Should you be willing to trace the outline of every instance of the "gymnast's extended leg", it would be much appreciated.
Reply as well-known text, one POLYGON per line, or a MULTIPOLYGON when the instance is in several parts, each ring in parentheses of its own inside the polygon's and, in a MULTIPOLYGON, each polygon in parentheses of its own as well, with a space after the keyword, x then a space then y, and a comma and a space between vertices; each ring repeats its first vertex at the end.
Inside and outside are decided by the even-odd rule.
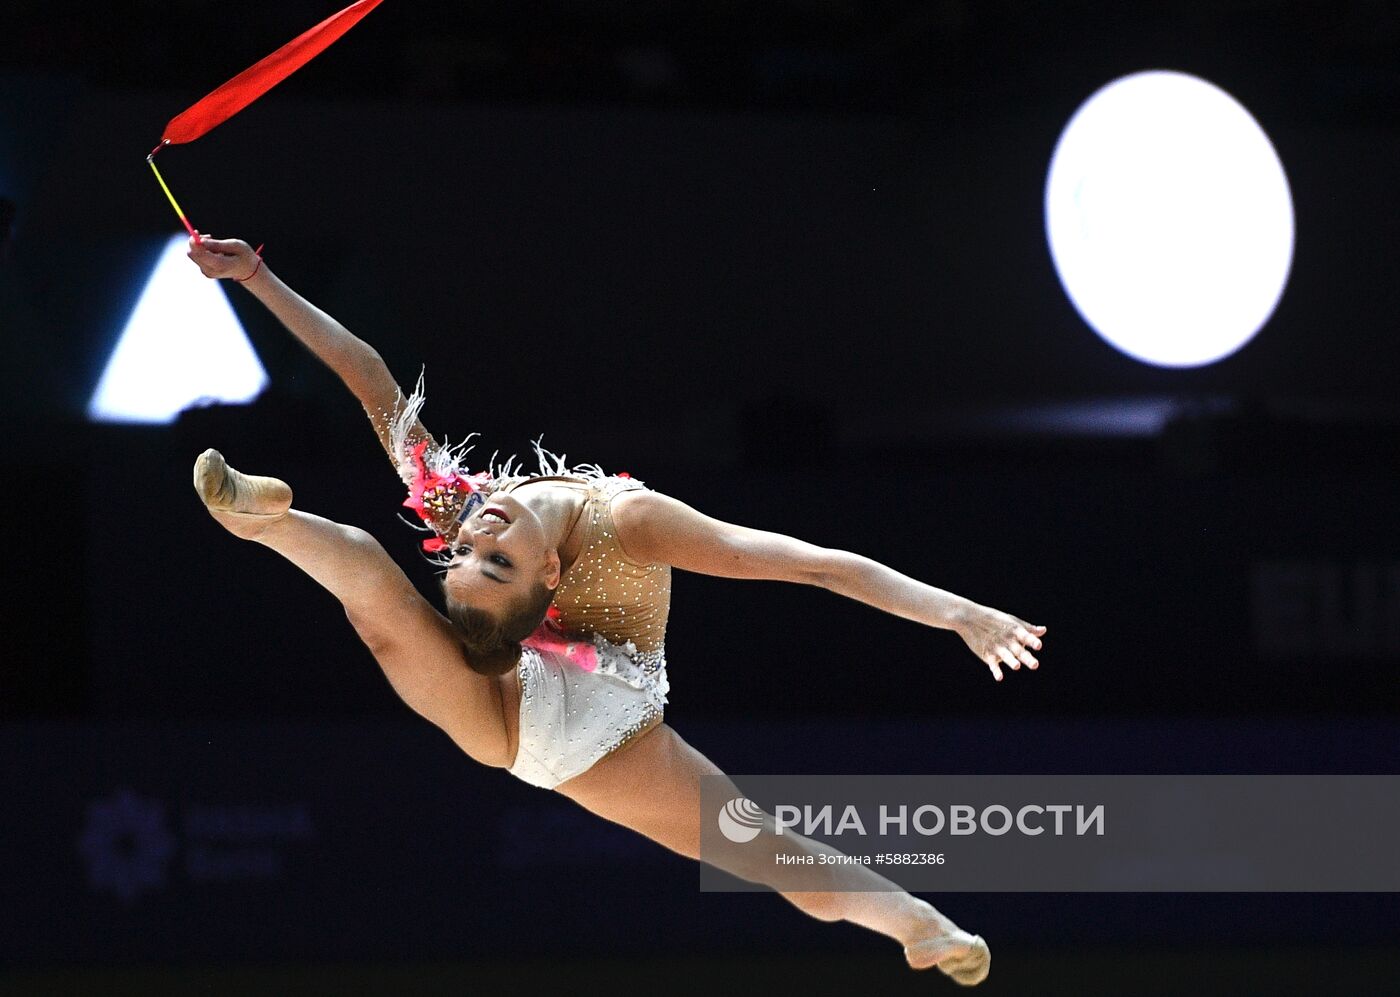
POLYGON ((194 485, 212 517, 233 534, 271 548, 303 570, 340 600, 352 625, 377 660, 395 691, 411 708, 444 730, 472 759, 493 767, 509 766, 514 752, 505 722, 499 682, 468 669, 461 644, 447 620, 426 601, 379 544, 368 532, 291 509, 292 490, 278 479, 245 475, 227 466, 221 455, 211 449, 200 456, 194 468, 194 485))
MULTIPOLYGON (((715 863, 738 877, 771 886, 805 913, 824 921, 846 920, 883 934, 903 944, 907 960, 915 969, 937 966, 959 984, 976 985, 987 976, 991 955, 983 939, 963 931, 928 903, 901 890, 864 865, 838 866, 839 889, 820 891, 788 889, 791 870, 773 860, 777 853, 839 854, 835 848, 790 832, 777 835, 770 816, 758 838, 715 863)), ((700 779, 725 774, 663 722, 633 743, 602 759, 587 771, 555 788, 597 815, 630 828, 685 856, 700 858, 700 779)))

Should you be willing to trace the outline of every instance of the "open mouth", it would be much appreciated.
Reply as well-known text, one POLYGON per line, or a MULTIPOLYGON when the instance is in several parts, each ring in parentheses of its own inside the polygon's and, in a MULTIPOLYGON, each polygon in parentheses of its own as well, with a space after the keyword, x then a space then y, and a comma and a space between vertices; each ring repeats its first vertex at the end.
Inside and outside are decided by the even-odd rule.
POLYGON ((489 506, 481 511, 480 518, 481 521, 489 523, 498 523, 508 525, 511 521, 504 511, 497 507, 493 506, 489 506))

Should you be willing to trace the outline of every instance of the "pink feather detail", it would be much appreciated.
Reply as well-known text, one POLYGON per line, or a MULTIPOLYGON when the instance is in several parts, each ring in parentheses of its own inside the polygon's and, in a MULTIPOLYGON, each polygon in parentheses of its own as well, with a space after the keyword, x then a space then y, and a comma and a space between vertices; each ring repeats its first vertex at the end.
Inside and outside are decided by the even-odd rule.
POLYGON ((588 672, 596 671, 598 664, 597 650, 591 642, 570 640, 552 626, 547 620, 529 637, 521 643, 537 650, 552 652, 563 656, 573 664, 588 672))

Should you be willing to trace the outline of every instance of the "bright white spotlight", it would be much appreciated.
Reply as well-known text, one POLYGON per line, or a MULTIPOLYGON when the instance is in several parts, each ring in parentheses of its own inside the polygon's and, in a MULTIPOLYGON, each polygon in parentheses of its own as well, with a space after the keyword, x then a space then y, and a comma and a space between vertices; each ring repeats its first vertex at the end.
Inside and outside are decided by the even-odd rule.
POLYGON ((257 397, 268 382, 268 376, 218 282, 205 278, 186 257, 187 236, 175 236, 169 241, 146 285, 107 364, 87 408, 89 417, 95 421, 131 423, 170 423, 185 409, 216 402, 246 403, 257 397))
POLYGON ((1083 319, 1115 348, 1145 363, 1169 367, 1201 366, 1229 356, 1250 340, 1272 315, 1287 281, 1294 245, 1294 216, 1288 183, 1280 160, 1261 127, 1233 97, 1204 80, 1177 72, 1155 71, 1125 76, 1094 93, 1076 112, 1062 134, 1051 160, 1045 195, 1046 226, 1052 257, 1064 288, 1083 319))

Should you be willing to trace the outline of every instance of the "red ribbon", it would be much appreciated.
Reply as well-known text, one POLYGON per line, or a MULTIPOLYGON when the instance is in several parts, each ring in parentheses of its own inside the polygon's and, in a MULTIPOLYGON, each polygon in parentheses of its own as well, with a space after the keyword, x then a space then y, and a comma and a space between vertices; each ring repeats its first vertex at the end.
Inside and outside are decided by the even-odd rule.
POLYGON ((195 140, 242 110, 326 49, 379 4, 382 0, 359 0, 340 12, 327 18, 213 91, 168 122, 162 141, 177 144, 195 140))

